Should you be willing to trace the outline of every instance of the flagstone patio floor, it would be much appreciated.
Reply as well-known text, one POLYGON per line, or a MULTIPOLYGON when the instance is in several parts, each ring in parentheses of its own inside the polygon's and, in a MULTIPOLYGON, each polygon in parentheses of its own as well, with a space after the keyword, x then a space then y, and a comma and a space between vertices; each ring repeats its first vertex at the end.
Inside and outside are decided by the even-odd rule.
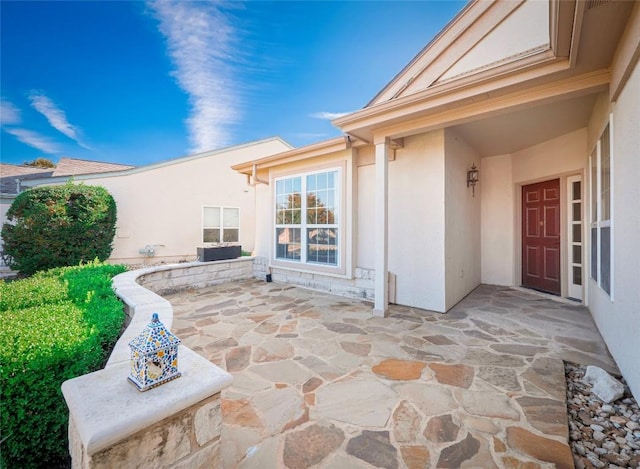
POLYGON ((597 365, 617 375, 618 371, 586 308, 519 289, 482 285, 446 314, 393 305, 387 318, 373 317, 370 303, 339 297, 287 285, 251 280, 164 295, 174 306, 173 330, 184 344, 234 375, 234 384, 222 392, 222 463, 224 468, 421 468, 428 467, 573 468, 573 460, 567 441, 568 434, 563 361, 597 365))

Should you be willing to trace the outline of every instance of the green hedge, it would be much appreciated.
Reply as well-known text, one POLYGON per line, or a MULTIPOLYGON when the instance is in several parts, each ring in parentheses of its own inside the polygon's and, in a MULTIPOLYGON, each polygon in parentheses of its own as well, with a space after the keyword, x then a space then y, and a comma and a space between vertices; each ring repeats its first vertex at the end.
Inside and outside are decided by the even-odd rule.
POLYGON ((111 277, 124 271, 126 267, 93 263, 83 266, 52 269, 38 274, 28 279, 0 284, 0 390, 1 394, 0 423, 3 441, 0 453, 1 468, 38 468, 67 467, 69 463, 67 430, 68 424, 68 411, 59 386, 66 380, 94 371, 102 367, 118 337, 124 320, 123 307, 111 289, 111 277))

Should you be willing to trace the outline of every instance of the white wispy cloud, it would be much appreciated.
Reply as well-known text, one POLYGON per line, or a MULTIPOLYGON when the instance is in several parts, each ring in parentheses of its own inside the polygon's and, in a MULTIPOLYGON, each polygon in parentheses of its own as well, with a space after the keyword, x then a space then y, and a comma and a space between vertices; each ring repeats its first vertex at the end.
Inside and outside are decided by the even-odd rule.
POLYGON ((297 133, 293 134, 294 137, 304 139, 311 139, 322 138, 327 136, 327 133, 307 133, 303 132, 301 133, 297 133))
POLYGON ((309 117, 325 120, 333 120, 343 116, 349 114, 349 112, 316 112, 309 114, 309 117))
POLYGON ((238 121, 240 112, 240 98, 235 78, 236 42, 238 32, 234 27, 227 11, 219 4, 211 2, 188 2, 172 0, 168 1, 148 1, 147 5, 159 23, 159 29, 166 39, 169 54, 175 67, 173 74, 181 88, 188 94, 191 107, 190 115, 187 120, 191 150, 197 152, 218 148, 230 143, 231 136, 227 130, 227 126, 238 121))
POLYGON ((20 124, 22 120, 20 110, 10 102, 2 98, 0 101, 0 125, 15 125, 20 124))
POLYGON ((74 141, 83 148, 92 149, 81 140, 79 128, 69 123, 65 114, 53 101, 41 92, 33 91, 28 96, 33 108, 44 116, 45 116, 51 126, 74 141))
POLYGON ((39 134, 36 132, 20 128, 9 128, 3 127, 3 130, 10 134, 15 136, 21 142, 48 154, 57 154, 61 152, 57 144, 48 138, 39 134))

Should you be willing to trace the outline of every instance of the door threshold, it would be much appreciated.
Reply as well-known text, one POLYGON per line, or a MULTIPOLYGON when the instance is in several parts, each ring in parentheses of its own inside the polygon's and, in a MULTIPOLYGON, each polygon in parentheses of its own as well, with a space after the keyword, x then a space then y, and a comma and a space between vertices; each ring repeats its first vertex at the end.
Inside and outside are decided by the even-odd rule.
POLYGON ((575 306, 577 303, 581 305, 583 304, 582 300, 572 298, 564 297, 557 295, 530 288, 519 286, 514 286, 510 288, 523 292, 530 293, 548 299, 566 304, 570 304, 575 306))

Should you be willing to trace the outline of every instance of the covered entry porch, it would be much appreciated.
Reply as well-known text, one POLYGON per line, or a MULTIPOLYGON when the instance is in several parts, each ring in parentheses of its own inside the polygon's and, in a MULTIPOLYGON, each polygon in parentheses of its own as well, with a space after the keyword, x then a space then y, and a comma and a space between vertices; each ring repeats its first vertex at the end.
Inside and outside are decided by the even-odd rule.
POLYGON ((563 360, 597 365, 616 373, 616 368, 585 307, 516 289, 482 285, 445 315, 407 307, 391 306, 387 319, 371 316, 371 304, 287 285, 249 280, 165 295, 174 307, 173 329, 184 344, 234 375, 234 384, 222 393, 222 455, 224 468, 305 467, 517 467, 528 463, 534 467, 574 467, 567 439, 568 434, 563 360))

